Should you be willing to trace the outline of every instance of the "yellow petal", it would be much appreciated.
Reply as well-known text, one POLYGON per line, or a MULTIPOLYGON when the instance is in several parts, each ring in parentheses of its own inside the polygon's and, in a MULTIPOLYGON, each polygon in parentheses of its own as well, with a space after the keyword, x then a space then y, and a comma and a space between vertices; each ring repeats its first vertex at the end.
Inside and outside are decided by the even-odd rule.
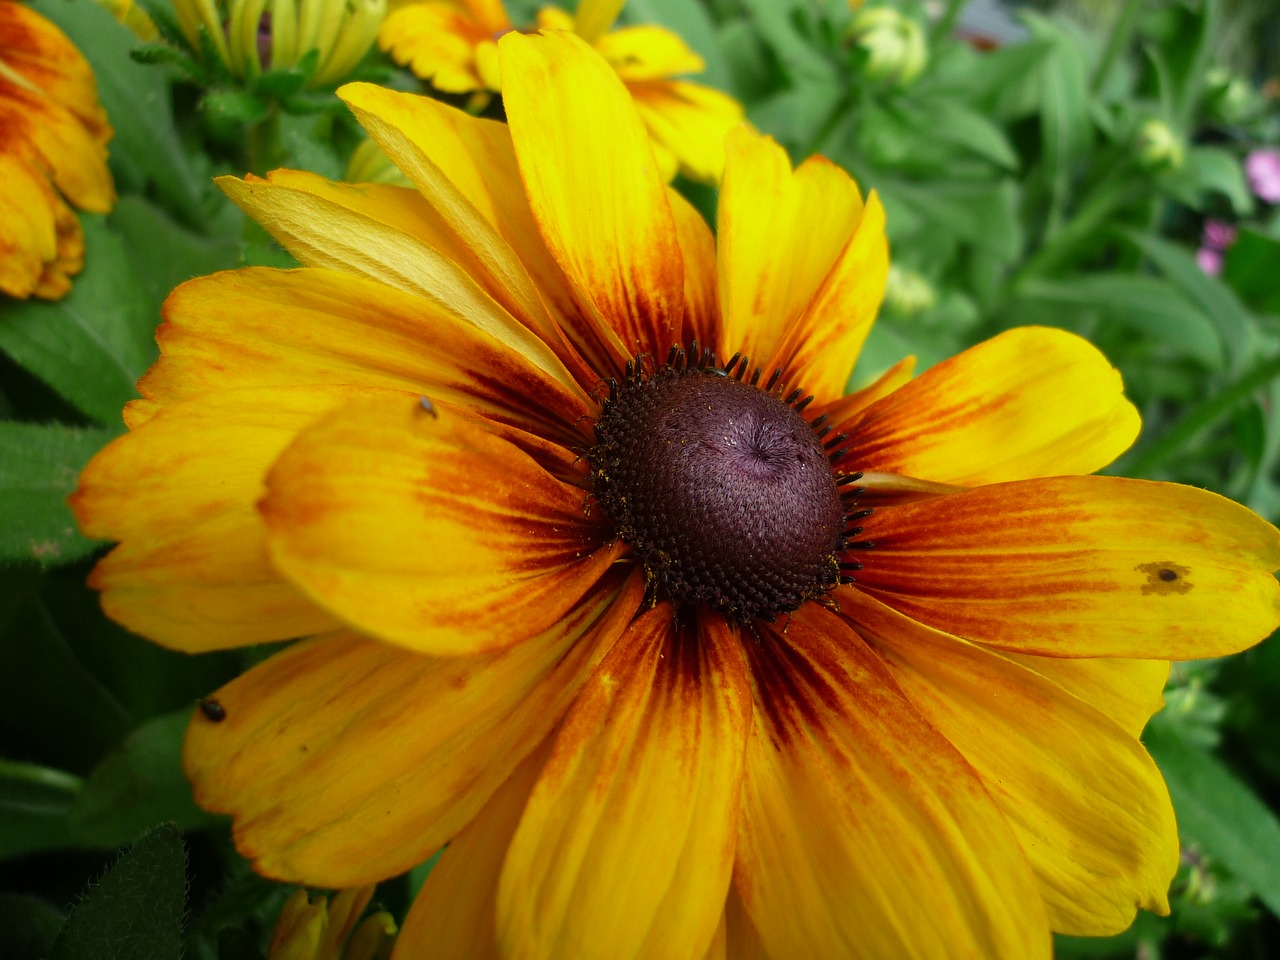
POLYGON ((863 201, 855 183, 840 168, 820 157, 811 158, 794 171, 784 150, 773 141, 742 127, 731 132, 726 143, 726 169, 719 202, 720 297, 725 318, 718 352, 726 358, 739 350, 767 372, 784 365, 781 350, 785 337, 810 305, 818 289, 853 236, 863 216, 863 201))
POLYGON ((869 197, 853 232, 798 322, 787 332, 777 364, 785 369, 795 384, 819 397, 841 396, 879 309, 888 275, 888 251, 883 207, 874 191, 869 197))
POLYGON ((391 58, 440 90, 449 93, 465 93, 490 87, 477 67, 475 52, 478 45, 492 36, 492 31, 448 4, 436 2, 404 3, 388 13, 379 31, 379 45, 391 58))
POLYGON ((71 111, 35 90, 10 81, 0 72, 0 128, 6 132, 0 150, 13 154, 26 153, 30 164, 47 170, 51 180, 68 201, 82 209, 100 213, 108 213, 115 201, 114 185, 106 164, 107 148, 71 111))
POLYGON ((485 291, 469 273, 459 251, 450 249, 446 237, 413 191, 382 184, 347 185, 327 182, 313 175, 276 172, 282 183, 222 177, 217 181, 227 195, 275 236, 301 263, 378 281, 415 295, 470 322, 554 376, 563 366, 542 340, 514 318, 485 291))
POLYGON ((269 960, 316 960, 322 945, 329 932, 329 920, 324 897, 318 898, 317 902, 312 903, 306 890, 298 889, 290 896, 282 909, 272 934, 268 949, 269 960))
POLYGON ((575 355, 560 353, 583 385, 625 351, 613 331, 600 325, 576 303, 572 289, 540 236, 521 183, 509 129, 502 123, 476 118, 432 99, 408 95, 370 84, 351 84, 340 92, 370 134, 413 183, 451 231, 452 243, 470 254, 475 277, 483 277, 487 290, 505 304, 545 342, 555 348, 562 338, 553 317, 593 365, 585 368, 575 355))
POLYGON ((582 298, 619 334, 627 354, 665 355, 670 345, 682 339, 683 267, 664 182, 656 169, 648 137, 623 86, 608 66, 577 37, 562 32, 538 36, 506 35, 499 44, 504 82, 504 101, 523 180, 544 239, 582 298))
POLYGON ((196 713, 187 735, 183 763, 202 807, 233 815, 237 846, 268 876, 334 887, 357 886, 397 874, 426 859, 474 818, 520 762, 549 735, 589 675, 635 612, 643 594, 642 578, 617 574, 599 585, 549 631, 506 650, 476 657, 433 658, 348 634, 299 643, 257 666, 216 693, 227 717, 216 724, 196 713))
POLYGON ((286 639, 334 628, 337 622, 279 575, 267 558, 264 527, 255 508, 269 466, 297 433, 335 405, 369 394, 352 388, 318 387, 232 390, 200 396, 162 409, 146 423, 108 445, 86 466, 71 502, 83 529, 91 537, 121 541, 96 567, 90 582, 103 592, 102 605, 107 614, 138 633, 169 646, 193 652, 286 639))
POLYGON ((584 513, 585 491, 554 478, 517 447, 451 407, 425 408, 409 398, 352 405, 335 412, 301 434, 278 459, 267 478, 267 494, 260 504, 273 563, 315 602, 361 632, 423 652, 442 655, 475 653, 513 644, 546 629, 575 604, 616 558, 621 545, 602 546, 608 534, 589 523, 584 513))
POLYGON ((1051 946, 1044 910, 1029 866, 1007 823, 961 755, 911 707, 874 652, 833 614, 810 603, 794 615, 785 633, 770 629, 759 642, 746 645, 755 692, 755 727, 748 743, 735 886, 770 957, 881 958, 1048 958, 1051 946))
MULTIPOLYGON (((682 75, 702 72, 706 67, 703 58, 689 48, 679 35, 663 27, 655 25, 640 25, 620 28, 593 40, 585 36, 625 82, 663 80, 682 75)), ((580 11, 577 32, 582 36, 580 11)))
POLYGON ((851 438, 849 464, 860 470, 896 473, 944 483, 972 485, 1047 476, 1091 473, 1107 465, 1134 442, 1141 424, 1136 410, 1123 395, 1120 375, 1094 346, 1072 333, 1048 328, 1026 327, 1008 331, 936 366, 837 427, 851 438))
POLYGON ((204 393, 269 385, 296 386, 314 383, 352 383, 423 393, 441 401, 470 406, 495 419, 567 441, 577 420, 589 411, 587 399, 477 327, 431 303, 375 281, 314 268, 287 271, 249 267, 193 280, 173 291, 163 308, 166 322, 160 329, 161 359, 142 380, 138 388, 148 399, 168 404, 204 393))
POLYGON ((25 158, 0 153, 0 178, 6 186, 0 193, 0 291, 12 297, 25 298, 33 295, 47 267, 58 261, 59 229, 61 224, 73 225, 74 232, 80 233, 80 224, 54 190, 43 172, 30 166, 25 158))
POLYGON ((1005 651, 1003 656, 1052 681, 1098 709, 1113 720, 1131 736, 1137 737, 1145 727, 1148 720, 1164 706, 1163 692, 1170 672, 1170 664, 1167 660, 1104 659, 1069 659, 1031 656, 1005 651))
POLYGON ((860 523, 875 548, 860 552, 856 587, 915 619, 957 636, 1017 652, 1049 656, 1181 659, 1225 655, 1259 642, 1280 623, 1280 588, 1271 572, 1280 567, 1280 532, 1245 508, 1213 493, 1180 485, 1107 477, 1062 477, 998 484, 880 509, 860 523))
POLYGON ((1138 907, 1168 913, 1167 890, 1179 864, 1179 844, 1173 809, 1160 772, 1136 737, 1097 709, 1038 674, 995 653, 919 625, 887 608, 866 604, 857 609, 858 629, 888 649, 891 671, 918 711, 964 755, 1008 820, 1035 870, 1053 930, 1078 935, 1114 935, 1130 926, 1138 907))
POLYGON ((708 183, 717 183, 723 175, 726 135, 742 121, 743 109, 735 99, 712 88, 683 81, 647 81, 627 83, 637 110, 656 146, 669 151, 678 161, 679 172, 692 179, 708 183))
MULTIPOLYGON (((697 340, 701 346, 715 346, 719 322, 719 310, 716 265, 715 240, 709 227, 699 211, 674 190, 669 190, 669 197, 684 265, 684 285, 685 289, 684 324, 686 341, 697 340)), ((727 361, 728 357, 720 357, 721 362, 727 361)))
POLYGON ((675 624, 673 610, 664 603, 644 615, 615 645, 569 711, 511 843, 498 891, 498 940, 506 954, 530 958, 641 958, 700 957, 710 945, 720 920, 732 868, 743 744, 749 719, 749 697, 736 630, 715 617, 701 631, 675 624))
POLYGON ((579 0, 575 11, 574 30, 586 43, 594 43, 610 30, 625 4, 625 0, 579 0))
POLYGON ((398 938, 393 960, 410 960, 428 955, 433 960, 502 960, 496 941, 496 893, 504 858, 530 794, 549 752, 549 741, 524 760, 485 805, 475 819, 451 841, 415 899, 398 938))

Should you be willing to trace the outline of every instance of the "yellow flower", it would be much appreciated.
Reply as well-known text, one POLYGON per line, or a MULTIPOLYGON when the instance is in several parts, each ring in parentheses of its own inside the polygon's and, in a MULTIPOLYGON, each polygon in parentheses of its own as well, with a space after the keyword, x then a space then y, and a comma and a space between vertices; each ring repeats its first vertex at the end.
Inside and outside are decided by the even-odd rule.
MULTIPOLYGON (((725 134, 742 121, 743 109, 737 101, 716 89, 676 78, 704 71, 706 63, 673 32, 654 25, 611 28, 624 4, 619 0, 580 0, 575 17, 558 7, 546 6, 538 14, 539 29, 571 31, 595 47, 621 78, 649 132, 659 167, 668 181, 679 172, 694 180, 717 182, 723 172, 725 134)), ((500 0, 419 0, 394 7, 382 27, 378 42, 393 58, 445 93, 502 90, 497 53, 497 39, 515 29, 500 0)))
POLYGON ((96 83, 91 67, 65 34, 45 18, 14 0, 0 0, 0 185, 0 292, 18 298, 60 299, 71 287, 70 279, 84 267, 84 241, 81 227, 70 206, 97 213, 109 212, 115 200, 114 184, 107 166, 107 147, 113 133, 98 99, 96 83))
POLYGON ((611 68, 570 33, 500 40, 508 125, 475 118, 430 99, 354 84, 340 94, 416 189, 335 183, 295 170, 221 185, 305 265, 299 270, 245 268, 187 282, 168 298, 158 361, 125 414, 130 429, 89 464, 73 504, 88 534, 120 542, 92 574, 107 612, 138 633, 190 652, 308 636, 216 692, 222 709, 192 719, 184 761, 201 805, 233 816, 237 845, 267 876, 342 888, 400 874, 448 844, 397 939, 403 957, 955 957, 1048 958, 1051 930, 1103 934, 1127 927, 1139 906, 1163 912, 1179 849, 1166 787, 1137 736, 1159 704, 1169 659, 1224 655, 1256 643, 1280 622, 1280 534, 1241 506, 1196 488, 1090 475, 1128 447, 1140 426, 1113 367, 1086 341, 1056 329, 1015 329, 912 378, 906 362, 852 396, 841 393, 880 300, 888 265, 881 204, 821 157, 793 169, 776 143, 740 128, 729 139, 717 234, 656 175, 643 125, 611 68))
POLYGON ((146 11, 133 0, 97 0, 98 4, 106 9, 123 25, 127 27, 140 39, 146 41, 155 41, 159 35, 156 26, 146 11))
POLYGON ((338 891, 331 907, 323 896, 312 903, 305 889, 296 891, 282 909, 268 947, 268 960, 385 960, 389 956, 397 928, 391 916, 384 912, 375 913, 361 921, 360 917, 373 895, 374 885, 338 891))
POLYGON ((172 0, 180 27, 194 50, 202 51, 201 35, 206 36, 219 60, 232 75, 253 81, 266 70, 293 68, 314 51, 317 55, 316 68, 308 82, 309 87, 326 87, 342 81, 354 70, 375 41, 387 9, 387 0, 172 0))

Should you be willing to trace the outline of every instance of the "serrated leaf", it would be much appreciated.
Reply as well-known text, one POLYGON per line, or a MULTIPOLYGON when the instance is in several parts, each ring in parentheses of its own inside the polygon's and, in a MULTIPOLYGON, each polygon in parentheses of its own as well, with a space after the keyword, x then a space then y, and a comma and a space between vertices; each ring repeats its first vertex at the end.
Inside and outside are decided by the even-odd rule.
POLYGON ((1219 760, 1188 743, 1171 722, 1153 723, 1144 739, 1165 777, 1178 816, 1179 830, 1184 844, 1195 843, 1251 889, 1273 914, 1280 916, 1280 822, 1259 798, 1219 760))
POLYGON ((181 762, 182 746, 192 709, 187 707, 144 723, 130 734, 119 747, 104 758, 91 773, 70 812, 70 830, 79 840, 94 846, 118 846, 156 822, 172 822, 184 829, 203 827, 216 822, 216 818, 197 807, 192 798, 190 785, 183 775, 181 762))
POLYGON ((68 427, 54 424, 36 424, 0 421, 0 561, 24 561, 50 568, 87 555, 99 545, 81 534, 65 499, 75 488, 78 475, 88 459, 119 431, 109 429, 68 427))
POLYGON ((0 302, 0 349, 87 415, 103 423, 118 423, 123 404, 136 396, 135 384, 155 357, 154 328, 159 319, 146 311, 144 290, 119 238, 99 217, 86 215, 81 217, 86 241, 86 264, 67 297, 53 302, 31 300, 0 302))
POLYGON ((37 851, 63 848, 75 845, 67 830, 68 815, 82 784, 79 778, 60 770, 34 764, 0 759, 0 859, 9 859, 37 851))
POLYGON ((185 853, 179 830, 170 824, 155 828, 131 846, 74 908, 54 946, 51 960, 182 960, 182 929, 186 886, 185 853))
POLYGON ((151 184, 164 203, 185 222, 197 227, 204 219, 202 198, 208 191, 205 179, 195 174, 174 126, 168 83, 164 72, 134 62, 129 55, 138 39, 98 3, 66 3, 59 0, 33 0, 32 6, 64 30, 92 65, 101 100, 116 134, 109 146, 111 166, 120 191, 145 192, 151 184))

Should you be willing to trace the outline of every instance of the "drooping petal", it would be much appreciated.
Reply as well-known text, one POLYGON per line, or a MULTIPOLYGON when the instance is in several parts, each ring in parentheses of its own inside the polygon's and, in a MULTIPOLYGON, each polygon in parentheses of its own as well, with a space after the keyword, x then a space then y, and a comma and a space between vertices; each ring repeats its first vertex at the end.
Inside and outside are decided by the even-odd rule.
POLYGON ((496 941, 496 893, 506 852, 549 750, 550 742, 530 754, 488 801, 478 815, 451 842, 429 874, 413 904, 399 934, 393 960, 411 960, 429 955, 434 960, 502 960, 496 941))
POLYGON ((794 614, 786 632, 772 630, 746 647, 755 691, 755 725, 748 743, 735 886, 769 955, 783 957, 862 958, 1048 958, 1050 943, 1042 903, 1026 893, 1036 881, 1008 824, 961 755, 912 708, 876 654, 833 614, 811 603, 794 614))
POLYGON ((627 86, 637 110, 653 141, 655 151, 669 153, 674 159, 676 168, 688 178, 708 183, 717 183, 723 175, 726 135, 744 119, 742 105, 730 96, 710 87, 685 81, 655 80, 629 82, 627 86))
POLYGON ((777 364, 784 367, 797 385, 819 397, 838 397, 844 393, 848 379, 879 309, 888 275, 888 249, 883 208, 877 194, 873 192, 869 196, 854 230, 802 316, 786 334, 777 364))
POLYGON ((175 290, 164 304, 165 323, 157 333, 163 356, 139 384, 147 399, 168 403, 215 391, 271 385, 295 386, 313 383, 355 383, 426 394, 436 400, 473 407, 485 415, 551 437, 566 438, 589 408, 586 397, 563 386, 567 373, 556 379, 476 326, 410 294, 367 279, 314 268, 287 271, 249 267, 192 280, 175 290))
POLYGON ((584 514, 585 491, 554 478, 517 447, 454 408, 440 405, 428 411, 412 399, 350 404, 298 435, 272 467, 260 509, 267 526, 269 552, 276 567, 322 607, 363 633, 438 656, 476 653, 517 643, 552 626, 603 575, 621 548, 588 522, 584 514))
POLYGON ((511 843, 498 892, 498 939, 507 954, 531 958, 700 958, 712 941, 721 918, 733 860, 743 746, 749 718, 749 696, 736 630, 717 618, 699 629, 675 624, 673 610, 664 603, 645 615, 616 643, 568 713, 511 843))
MULTIPOLYGON (((549 309, 578 351, 591 360, 591 369, 605 369, 613 359, 626 353, 613 330, 596 322, 576 301, 571 286, 542 240, 522 187, 510 132, 505 124, 473 117, 430 98, 413 96, 370 84, 350 84, 340 92, 368 132, 415 185, 452 231, 458 247, 470 251, 477 270, 489 279, 487 290, 505 290, 527 325, 555 349, 563 336, 547 314, 549 309)), ((584 386, 593 387, 576 356, 561 355, 584 386)))
POLYGON ((404 290, 468 321, 554 375, 562 366, 549 347, 482 288, 468 271, 462 251, 450 248, 448 235, 433 220, 433 213, 419 206, 421 198, 411 190, 382 184, 341 185, 306 174, 280 175, 281 183, 220 177, 218 183, 233 201, 259 222, 303 264, 370 279, 404 290))
POLYGON ((754 365, 773 370, 784 338, 808 307, 863 217, 863 201, 855 183, 840 168, 821 157, 811 158, 793 171, 785 151, 778 144, 743 127, 732 131, 726 143, 726 168, 718 206, 719 279, 721 307, 724 313, 719 352, 726 357, 740 351, 751 358, 754 365))
POLYGON ((1167 891, 1179 864, 1179 844, 1173 809, 1161 773, 1135 736, 1094 707, 1036 673, 996 653, 927 628, 879 604, 865 602, 855 611, 859 630, 885 648, 892 673, 917 710, 960 751, 985 782, 988 792, 1007 818, 1036 873, 1053 930, 1092 937, 1115 934, 1129 927, 1139 907, 1167 914, 1167 891))
POLYGON ((1150 718, 1164 706, 1163 692, 1170 672, 1170 662, 1163 660, 1113 659, 1071 659, 1031 656, 1003 651, 1002 656, 1052 681, 1098 709, 1113 720, 1131 736, 1138 737, 1150 718))
POLYGON ((634 614, 643 595, 642 579, 619 573, 598 584, 565 616, 544 633, 505 650, 475 657, 435 658, 344 633, 300 643, 262 663, 216 692, 227 717, 214 724, 197 712, 188 731, 183 762, 202 807, 233 815, 237 846, 268 876, 330 887, 352 886, 391 877, 426 859, 473 819, 517 766, 554 728, 587 678, 634 614))
POLYGON ((1109 464, 1133 442, 1141 424, 1136 410, 1124 396, 1119 374, 1094 346, 1074 334, 1050 328, 1025 327, 1008 331, 933 367, 888 396, 855 414, 837 429, 851 436, 849 463, 862 470, 888 472, 959 485, 975 485, 1048 476, 1091 473, 1109 464))
POLYGON ((270 464, 300 431, 335 406, 374 392, 327 385, 289 388, 229 390, 203 395, 161 409, 146 423, 110 444, 88 464, 70 501, 86 534, 120 542, 96 567, 90 582, 101 591, 105 612, 135 632, 166 645, 192 652, 288 639, 335 628, 338 622, 277 573, 266 554, 266 531, 255 508, 270 464))
POLYGON ((855 586, 920 622, 958 636, 1011 651, 1049 656, 1181 659, 1224 655, 1254 644, 1280 624, 1280 587, 1271 573, 1280 567, 1280 533, 1243 506, 1206 491, 1174 484, 1106 477, 1060 477, 992 485, 880 509, 860 523, 875 548, 858 553, 863 564, 855 586))
POLYGON ((656 169, 648 136, 617 76, 579 38, 565 32, 538 36, 506 35, 500 42, 506 109, 522 177, 538 224, 545 241, 582 298, 619 334, 628 353, 662 354, 681 337, 684 272, 664 182, 656 169), (576 91, 572 98, 554 94, 567 88, 576 91))

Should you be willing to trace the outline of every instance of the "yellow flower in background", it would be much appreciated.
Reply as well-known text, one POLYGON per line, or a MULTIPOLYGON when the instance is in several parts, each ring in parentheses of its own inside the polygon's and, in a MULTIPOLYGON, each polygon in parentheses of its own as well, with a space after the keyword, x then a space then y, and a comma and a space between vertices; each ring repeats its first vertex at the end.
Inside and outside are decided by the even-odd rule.
POLYGON ((374 44, 387 9, 387 0, 172 0, 180 27, 194 50, 202 51, 201 35, 207 36, 219 59, 231 74, 251 81, 267 70, 292 68, 314 51, 318 56, 316 69, 307 85, 316 88, 335 85, 347 78, 374 44))
MULTIPOLYGON (((624 0, 580 0, 575 16, 558 7, 546 6, 538 13, 538 29, 572 31, 595 48, 620 76, 649 132, 662 174, 668 181, 679 172, 693 180, 717 182, 723 170, 725 135, 744 118, 741 105, 725 93, 678 77, 703 72, 706 63, 674 33, 657 25, 614 27, 624 0)), ((379 43, 395 60, 445 93, 462 93, 502 90, 496 43, 501 36, 515 29, 500 0, 411 0, 395 6, 382 27, 379 43)))
POLYGON ((62 31, 45 18, 14 0, 0 0, 0 185, 0 292, 18 298, 58 299, 66 294, 84 262, 84 237, 72 207, 96 213, 108 213, 115 201, 114 183, 107 165, 107 145, 113 133, 98 99, 96 82, 89 64, 62 31))
POLYGON ((114 16, 116 20, 131 30, 139 39, 150 42, 156 40, 159 35, 156 26, 146 11, 133 0, 96 0, 100 5, 114 16))
POLYGON ((192 719, 184 761, 201 805, 233 816, 236 845, 267 876, 340 889, 399 875, 447 845, 398 935, 399 957, 803 957, 1048 958, 1051 930, 1098 935, 1125 929, 1140 906, 1163 913, 1179 853, 1172 809, 1160 774, 1137 737, 1160 702, 1169 660, 1226 654, 1254 644, 1280 623, 1280 533, 1239 505, 1195 488, 1091 475, 1129 446, 1140 427, 1115 370, 1091 344, 1062 330, 1015 329, 912 378, 905 362, 851 396, 842 391, 880 301, 888 266, 881 205, 820 157, 793 168, 774 142, 741 128, 729 137, 716 234, 654 171, 645 128, 613 68, 571 33, 499 41, 508 125, 472 117, 435 101, 360 83, 340 91, 370 135, 417 188, 337 183, 294 170, 220 183, 305 266, 233 270, 184 284, 166 301, 160 359, 125 412, 129 430, 88 465, 72 502, 88 535, 119 541, 92 574, 108 613, 136 632, 190 653, 308 636, 216 692, 221 710, 192 719))
POLYGON ((367 139, 359 144, 353 153, 342 178, 349 183, 373 183, 390 184, 407 187, 412 186, 411 182, 380 149, 375 141, 367 139))
POLYGON ((268 960, 387 960, 390 956, 397 928, 391 915, 381 911, 361 920, 361 916, 373 895, 375 888, 371 885, 337 892, 331 906, 323 896, 311 901, 306 890, 297 890, 282 908, 268 948, 268 960))

